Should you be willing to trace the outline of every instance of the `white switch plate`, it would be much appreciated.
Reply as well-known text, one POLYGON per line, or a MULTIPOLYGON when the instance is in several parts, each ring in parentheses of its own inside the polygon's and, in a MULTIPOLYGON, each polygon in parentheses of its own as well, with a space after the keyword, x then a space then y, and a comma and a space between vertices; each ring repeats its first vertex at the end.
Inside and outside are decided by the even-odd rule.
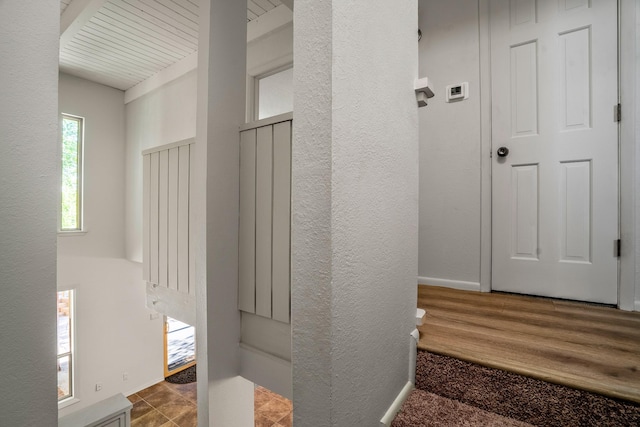
POLYGON ((469 98, 469 93, 468 82, 464 82, 456 84, 447 86, 445 91, 446 95, 446 102, 453 102, 469 98))

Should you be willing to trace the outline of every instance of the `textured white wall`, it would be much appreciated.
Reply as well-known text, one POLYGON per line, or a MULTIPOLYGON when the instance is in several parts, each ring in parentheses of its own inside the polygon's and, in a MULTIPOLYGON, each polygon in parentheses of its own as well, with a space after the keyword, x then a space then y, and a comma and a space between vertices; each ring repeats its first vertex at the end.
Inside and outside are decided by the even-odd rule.
POLYGON ((0 322, 2 329, 0 336, 0 375, 2 382, 0 389, 0 424, 10 426, 57 426, 56 367, 56 314, 55 294, 56 258, 57 176, 58 107, 57 96, 59 17, 59 1, 48 0, 36 2, 0 1, 0 139, 0 279, 0 322))
POLYGON ((477 2, 465 0, 422 0, 420 4, 419 23, 423 36, 419 44, 420 60, 420 77, 428 76, 436 96, 429 100, 429 107, 420 109, 420 190, 419 277, 441 279, 457 282, 480 283, 480 194, 481 159, 479 53, 477 2), (445 86, 462 82, 469 82, 469 100, 453 103, 445 103, 445 86))
POLYGON ((418 204, 418 118, 413 83, 417 75, 417 1, 389 2, 378 0, 371 2, 343 2, 321 1, 296 3, 294 34, 294 94, 292 284, 293 364, 294 424, 302 426, 375 426, 408 379, 409 345, 416 303, 418 204))
POLYGON ((59 85, 59 111, 85 117, 85 160, 84 193, 86 234, 58 238, 58 289, 76 289, 76 348, 77 356, 75 370, 77 403, 62 409, 59 414, 65 415, 83 408, 117 393, 130 394, 163 379, 162 319, 149 320, 151 311, 146 308, 145 291, 140 265, 124 260, 125 153, 124 122, 124 92, 61 73, 59 85), (99 393, 95 391, 95 383, 102 383, 103 387, 99 393), (123 380, 123 372, 128 372, 128 381, 123 380))

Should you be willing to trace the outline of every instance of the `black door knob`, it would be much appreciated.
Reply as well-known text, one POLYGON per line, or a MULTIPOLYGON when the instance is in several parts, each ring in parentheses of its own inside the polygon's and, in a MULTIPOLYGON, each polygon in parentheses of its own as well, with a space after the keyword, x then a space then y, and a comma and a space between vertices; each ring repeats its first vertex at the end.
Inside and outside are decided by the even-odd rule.
POLYGON ((506 147, 501 147, 497 149, 497 153, 498 157, 506 157, 509 153, 509 149, 506 147))

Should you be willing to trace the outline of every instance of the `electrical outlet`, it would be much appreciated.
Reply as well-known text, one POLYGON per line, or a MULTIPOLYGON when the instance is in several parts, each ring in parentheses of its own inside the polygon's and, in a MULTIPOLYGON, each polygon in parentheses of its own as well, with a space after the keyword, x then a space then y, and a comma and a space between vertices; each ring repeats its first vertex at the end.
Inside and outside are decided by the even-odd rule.
POLYGON ((128 381, 129 374, 127 373, 129 372, 123 372, 122 377, 123 377, 123 381, 128 381))
POLYGON ((451 102, 463 100, 468 99, 469 95, 469 86, 468 82, 458 83, 460 84, 451 85, 447 86, 445 94, 446 94, 446 102, 451 102))
POLYGON ((102 383, 96 383, 95 387, 95 391, 97 392, 102 390, 102 383))

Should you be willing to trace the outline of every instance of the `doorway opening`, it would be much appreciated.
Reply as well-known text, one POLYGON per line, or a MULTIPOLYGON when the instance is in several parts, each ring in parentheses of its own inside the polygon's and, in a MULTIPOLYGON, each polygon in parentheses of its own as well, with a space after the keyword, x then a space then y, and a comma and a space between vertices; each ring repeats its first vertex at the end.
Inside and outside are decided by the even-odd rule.
POLYGON ((165 378, 182 371, 195 365, 196 361, 195 331, 194 327, 171 317, 165 316, 164 351, 164 372, 165 378))

